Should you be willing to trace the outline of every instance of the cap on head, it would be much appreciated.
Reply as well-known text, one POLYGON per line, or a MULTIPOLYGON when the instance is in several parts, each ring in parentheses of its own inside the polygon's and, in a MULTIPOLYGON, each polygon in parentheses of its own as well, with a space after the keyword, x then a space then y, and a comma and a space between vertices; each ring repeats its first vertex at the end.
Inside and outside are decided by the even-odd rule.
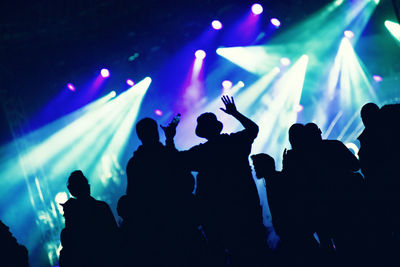
POLYGON ((204 113, 200 115, 197 119, 197 124, 195 132, 197 136, 208 139, 213 136, 219 135, 222 130, 223 126, 223 124, 219 121, 217 119, 216 115, 208 112, 209 113, 204 113))

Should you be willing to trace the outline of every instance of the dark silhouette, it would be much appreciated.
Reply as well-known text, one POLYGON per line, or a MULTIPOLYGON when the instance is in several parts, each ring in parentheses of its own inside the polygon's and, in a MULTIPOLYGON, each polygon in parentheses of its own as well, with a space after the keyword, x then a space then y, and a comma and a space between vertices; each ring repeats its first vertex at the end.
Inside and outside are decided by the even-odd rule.
POLYGON ((127 191, 129 209, 128 220, 130 220, 128 226, 130 235, 129 240, 131 252, 130 263, 135 266, 187 266, 196 264, 193 259, 199 249, 198 244, 200 236, 197 230, 198 225, 195 219, 195 208, 194 197, 192 193, 194 185, 194 179, 189 170, 183 168, 179 162, 173 139, 176 131, 177 122, 176 120, 166 127, 162 127, 166 136, 166 146, 159 142, 158 124, 152 119, 144 118, 137 123, 136 130, 138 136, 142 143, 129 161, 127 167, 128 184, 127 191))
POLYGON ((71 198, 62 205, 64 210, 65 226, 61 234, 61 243, 63 247, 60 253, 60 267, 79 266, 111 266, 117 263, 118 258, 116 254, 115 248, 117 233, 117 226, 110 208, 105 202, 96 200, 90 196, 90 186, 87 179, 79 169, 71 173, 67 186, 69 191, 74 198, 71 198))
POLYGON ((25 267, 29 266, 28 257, 28 251, 25 246, 19 244, 16 239, 9 230, 9 227, 7 226, 0 220, 0 265, 3 267, 25 267))
POLYGON ((226 96, 221 98, 226 108, 221 110, 237 119, 245 127, 242 131, 230 134, 221 134, 223 126, 213 113, 204 113, 197 118, 196 136, 208 139, 206 143, 195 146, 187 151, 181 152, 181 159, 188 165, 191 170, 198 171, 196 194, 198 198, 201 211, 201 222, 208 239, 214 264, 224 265, 224 251, 228 252, 229 261, 232 266, 258 266, 263 264, 263 258, 267 252, 265 230, 262 221, 261 209, 257 191, 252 175, 248 159, 253 141, 258 133, 258 126, 252 121, 237 111, 233 99, 226 96))
POLYGON ((316 266, 319 260, 316 258, 318 242, 314 239, 313 234, 316 230, 314 211, 315 195, 315 189, 311 186, 312 182, 315 178, 314 162, 309 157, 309 148, 307 144, 306 133, 304 125, 297 123, 289 127, 289 141, 292 148, 284 151, 282 173, 286 180, 285 187, 288 200, 288 216, 291 222, 291 227, 288 227, 286 237, 282 239, 282 245, 289 260, 287 266, 316 266))
POLYGON ((363 214, 365 202, 365 184, 361 175, 353 172, 359 171, 359 162, 353 153, 341 142, 337 140, 323 140, 321 136, 321 131, 315 123, 308 123, 305 127, 307 137, 309 144, 309 154, 308 158, 312 160, 316 173, 312 181, 316 197, 315 201, 314 210, 317 233, 325 237, 332 238, 335 244, 336 251, 341 260, 341 265, 357 266, 363 262, 359 258, 361 251, 365 249, 365 242, 362 238, 365 234, 365 218, 363 214))

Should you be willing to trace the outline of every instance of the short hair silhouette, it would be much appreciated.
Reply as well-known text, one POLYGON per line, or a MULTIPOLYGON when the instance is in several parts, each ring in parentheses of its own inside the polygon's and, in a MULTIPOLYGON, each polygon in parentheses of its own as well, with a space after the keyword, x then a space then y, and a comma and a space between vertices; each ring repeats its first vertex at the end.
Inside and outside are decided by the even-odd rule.
POLYGON ((297 148, 303 144, 304 144, 304 134, 305 130, 304 129, 304 125, 299 123, 294 123, 289 129, 289 141, 292 147, 293 148, 297 148))
POLYGON ((308 140, 317 141, 318 141, 322 140, 321 133, 322 135, 322 132, 318 126, 317 124, 313 123, 307 123, 304 127, 308 140))
POLYGON ((377 122, 378 120, 379 112, 380 110, 378 106, 374 103, 368 103, 364 105, 361 110, 361 118, 363 122, 363 124, 367 127, 377 122))
POLYGON ((158 142, 159 140, 158 126, 156 121, 154 119, 148 118, 144 118, 139 121, 136 125, 136 132, 138 137, 142 142, 144 144, 149 144, 158 142))
POLYGON ((217 135, 222 131, 223 125, 219 120, 218 122, 216 115, 213 113, 208 112, 200 115, 197 119, 197 124, 195 132, 197 136, 208 139, 209 137, 217 135))
POLYGON ((72 172, 68 179, 67 186, 68 189, 72 196, 76 197, 77 198, 88 196, 90 196, 90 186, 87 179, 81 170, 77 170, 73 172, 72 172))
POLYGON ((267 154, 263 153, 259 153, 251 156, 256 173, 257 177, 260 178, 267 176, 276 171, 275 162, 274 158, 267 154))

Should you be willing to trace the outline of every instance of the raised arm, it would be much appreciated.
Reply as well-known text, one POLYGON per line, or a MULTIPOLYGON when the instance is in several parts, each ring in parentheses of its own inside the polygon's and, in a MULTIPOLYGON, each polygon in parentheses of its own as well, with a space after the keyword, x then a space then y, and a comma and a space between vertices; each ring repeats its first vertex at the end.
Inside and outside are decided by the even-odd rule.
POLYGON ((258 133, 259 129, 258 125, 254 122, 239 112, 236 107, 234 101, 233 97, 230 97, 225 95, 221 97, 221 99, 225 106, 225 110, 224 108, 220 108, 221 110, 237 119, 243 126, 246 130, 256 137, 258 133))

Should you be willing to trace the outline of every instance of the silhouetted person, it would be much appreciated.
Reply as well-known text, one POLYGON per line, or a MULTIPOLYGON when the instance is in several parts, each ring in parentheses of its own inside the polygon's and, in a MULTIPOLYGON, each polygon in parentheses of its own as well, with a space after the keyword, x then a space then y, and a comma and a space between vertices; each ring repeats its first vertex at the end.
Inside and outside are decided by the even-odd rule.
POLYGON ((267 253, 265 229, 262 223, 262 216, 260 202, 248 159, 251 150, 251 146, 258 133, 258 126, 252 121, 238 112, 232 98, 225 96, 221 98, 226 108, 221 110, 237 119, 245 129, 231 134, 221 134, 223 126, 213 113, 204 113, 197 118, 196 136, 207 139, 207 142, 193 147, 187 151, 181 152, 181 158, 190 166, 191 170, 198 171, 196 192, 201 210, 201 222, 215 256, 213 264, 224 264, 223 256, 224 250, 229 251, 231 266, 258 266, 262 264, 262 257, 267 253))
POLYGON ((7 226, 0 220, 0 266, 5 267, 25 267, 29 266, 28 257, 28 251, 25 246, 18 244, 16 239, 9 230, 8 226, 7 226))
POLYGON ((361 175, 355 173, 359 168, 359 163, 357 159, 349 149, 341 142, 337 140, 323 140, 321 136, 321 131, 315 123, 309 123, 305 125, 306 134, 309 146, 309 158, 315 164, 316 175, 312 181, 316 197, 315 201, 316 205, 314 211, 317 213, 315 219, 317 228, 317 233, 321 233, 324 238, 327 236, 333 238, 339 256, 341 256, 342 260, 350 266, 355 266, 361 263, 359 257, 362 249, 361 246, 365 245, 365 241, 361 239, 365 234, 364 230, 365 218, 361 215, 365 205, 364 192, 364 182, 361 175))
POLYGON ((283 165, 282 172, 286 181, 286 189, 288 201, 288 216, 292 224, 288 229, 288 233, 283 244, 289 260, 288 266, 314 266, 319 262, 316 256, 317 250, 317 243, 312 234, 316 231, 315 226, 314 208, 315 190, 311 185, 315 175, 314 166, 314 162, 309 158, 305 127, 302 124, 296 123, 289 128, 289 141, 292 149, 284 151, 283 158, 283 165))
POLYGON ((274 253, 277 257, 277 263, 281 263, 277 266, 293 266, 292 262, 293 258, 288 250, 290 246, 289 242, 291 241, 293 228, 293 203, 290 202, 293 201, 293 195, 291 192, 293 189, 282 172, 276 171, 275 166, 275 162, 273 158, 267 154, 261 153, 251 156, 253 163, 255 172, 258 179, 264 178, 266 188, 268 204, 271 214, 273 227, 280 240, 278 248, 274 253))
POLYGON ((115 249, 117 233, 117 226, 110 208, 105 202, 96 200, 90 196, 90 186, 87 179, 79 169, 71 173, 67 186, 69 191, 73 197, 63 204, 65 223, 65 227, 62 231, 61 236, 61 241, 63 248, 60 253, 60 267, 79 266, 111 266, 117 263, 118 258, 115 249))
POLYGON ((128 179, 127 194, 129 201, 130 216, 129 231, 132 235, 130 242, 132 251, 131 261, 133 266, 188 266, 197 250, 196 243, 198 237, 197 226, 194 216, 194 197, 192 193, 194 185, 194 179, 189 170, 185 169, 178 160, 173 140, 177 123, 163 128, 166 136, 166 147, 159 140, 158 125, 153 119, 145 118, 136 123, 136 133, 142 143, 134 153, 127 166, 127 173, 128 179))

